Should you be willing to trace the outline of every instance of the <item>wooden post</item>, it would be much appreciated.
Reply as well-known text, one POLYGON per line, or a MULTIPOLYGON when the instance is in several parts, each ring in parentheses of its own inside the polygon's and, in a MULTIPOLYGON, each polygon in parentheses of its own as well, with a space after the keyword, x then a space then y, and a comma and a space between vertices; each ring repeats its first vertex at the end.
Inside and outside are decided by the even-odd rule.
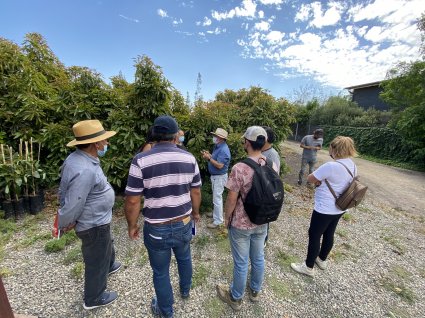
POLYGON ((9 302, 7 296, 1 277, 0 275, 0 317, 5 318, 14 318, 14 314, 13 313, 9 302))

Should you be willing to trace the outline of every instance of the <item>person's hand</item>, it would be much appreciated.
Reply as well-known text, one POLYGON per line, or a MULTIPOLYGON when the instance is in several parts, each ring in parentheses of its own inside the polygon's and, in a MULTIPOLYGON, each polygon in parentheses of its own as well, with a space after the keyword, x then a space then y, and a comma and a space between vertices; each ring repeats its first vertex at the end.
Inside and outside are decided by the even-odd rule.
POLYGON ((200 214, 199 212, 195 213, 192 211, 192 216, 194 221, 197 223, 200 221, 200 214))
POLYGON ((130 227, 129 225, 128 230, 128 234, 130 239, 135 240, 139 239, 140 237, 140 227, 137 223, 136 225, 130 227))
POLYGON ((211 158, 211 154, 207 151, 205 151, 205 150, 201 152, 202 154, 203 159, 209 160, 211 158))
POLYGON ((77 223, 72 223, 74 224, 71 224, 66 227, 61 229, 61 234, 63 234, 70 231, 71 230, 75 228, 76 224, 77 223))

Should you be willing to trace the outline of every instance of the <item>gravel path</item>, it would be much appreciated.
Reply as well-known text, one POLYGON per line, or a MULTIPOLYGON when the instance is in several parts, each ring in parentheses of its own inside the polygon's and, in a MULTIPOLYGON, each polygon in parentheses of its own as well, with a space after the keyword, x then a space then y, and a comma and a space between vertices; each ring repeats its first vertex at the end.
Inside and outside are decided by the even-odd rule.
MULTIPOLYGON (((313 202, 313 191, 304 187, 292 186, 286 194, 285 209, 278 221, 271 224, 270 237, 266 252, 266 277, 260 303, 252 304, 246 294, 241 312, 236 313, 217 299, 215 289, 216 283, 229 283, 232 275, 232 263, 228 241, 219 232, 206 229, 206 219, 203 220, 192 246, 195 273, 194 281, 196 285, 189 300, 181 300, 177 294, 175 300, 175 317, 369 317, 425 317, 425 217, 387 206, 372 197, 368 197, 362 206, 348 215, 339 225, 329 267, 326 271, 316 270, 315 279, 304 277, 292 271, 289 266, 290 262, 304 259, 306 252, 307 234, 313 202)), ((82 294, 83 280, 74 278, 71 271, 75 264, 64 265, 64 257, 79 246, 79 241, 59 253, 48 254, 44 250, 45 240, 38 241, 28 247, 22 247, 23 234, 18 232, 6 247, 4 259, 0 262, 0 269, 7 269, 12 274, 3 278, 12 308, 16 313, 29 314, 40 317, 152 317, 149 308, 150 299, 154 294, 151 271, 142 242, 132 242, 127 238, 126 223, 119 209, 114 217, 112 228, 118 259, 124 263, 124 268, 109 278, 108 288, 119 292, 119 299, 110 306, 86 312, 82 307, 82 294)), ((53 208, 45 208, 46 219, 39 221, 39 233, 49 233, 53 208)), ((173 261, 171 273, 174 290, 178 290, 176 265, 173 261)), ((287 160, 292 162, 291 154, 287 153, 287 160)))

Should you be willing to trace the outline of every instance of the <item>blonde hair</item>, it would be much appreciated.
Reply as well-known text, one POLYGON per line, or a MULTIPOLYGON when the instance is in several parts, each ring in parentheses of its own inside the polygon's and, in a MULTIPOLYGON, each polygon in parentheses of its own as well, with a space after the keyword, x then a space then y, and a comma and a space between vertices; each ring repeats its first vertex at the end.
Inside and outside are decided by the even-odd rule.
POLYGON ((358 155, 354 145, 354 142, 352 138, 344 136, 336 136, 338 137, 334 138, 330 144, 330 146, 332 149, 332 155, 333 155, 335 159, 339 159, 351 157, 355 157, 358 155))

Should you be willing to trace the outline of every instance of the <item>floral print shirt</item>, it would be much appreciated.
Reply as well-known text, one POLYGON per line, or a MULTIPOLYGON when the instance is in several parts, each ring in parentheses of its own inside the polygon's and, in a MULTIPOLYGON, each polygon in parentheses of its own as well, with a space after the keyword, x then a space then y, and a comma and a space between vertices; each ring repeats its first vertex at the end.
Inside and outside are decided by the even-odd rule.
MULTIPOLYGON (((240 229, 247 230, 252 229, 258 226, 250 221, 250 220, 244 209, 242 199, 244 200, 246 198, 247 194, 251 188, 253 179, 254 171, 253 169, 244 163, 240 162, 233 166, 227 182, 225 187, 231 191, 236 192, 240 194, 237 201, 234 212, 232 217, 231 226, 240 229)), ((260 156, 256 157, 247 157, 257 162, 263 165, 265 164, 265 156, 260 156)), ((273 163, 273 169, 276 170, 277 168, 273 163)))

